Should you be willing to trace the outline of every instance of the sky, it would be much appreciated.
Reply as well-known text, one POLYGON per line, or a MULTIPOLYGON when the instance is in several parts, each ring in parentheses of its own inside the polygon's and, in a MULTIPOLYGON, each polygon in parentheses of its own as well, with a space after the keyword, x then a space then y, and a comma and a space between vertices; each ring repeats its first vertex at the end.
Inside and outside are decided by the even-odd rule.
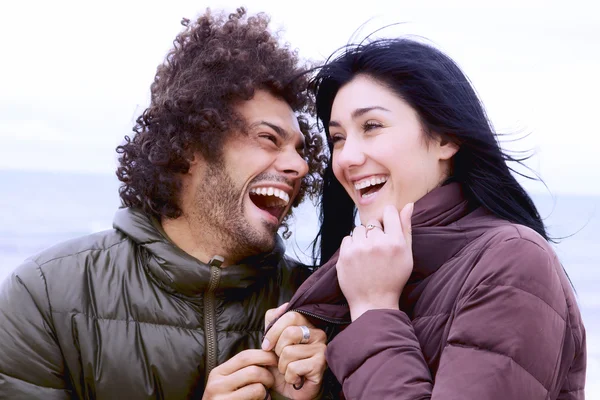
MULTIPOLYGON (((136 118, 148 104, 149 90, 157 65, 161 63, 181 27, 181 18, 194 18, 206 8, 232 10, 243 4, 250 13, 265 12, 271 15, 274 29, 283 29, 282 38, 298 49, 301 56, 319 62, 345 43, 362 39, 366 35, 390 23, 403 23, 381 31, 380 36, 418 35, 448 54, 464 69, 475 86, 497 131, 513 134, 506 139, 521 137, 504 145, 509 150, 534 150, 536 155, 527 164, 546 181, 552 193, 600 195, 600 130, 598 122, 600 79, 600 7, 596 1, 408 1, 404 0, 359 2, 352 6, 349 1, 221 1, 205 2, 182 0, 159 1, 131 0, 93 2, 89 1, 45 0, 5 3, 0 13, 0 169, 20 169, 112 173, 116 164, 115 148, 130 131, 136 118)), ((543 185, 525 182, 527 188, 534 192, 546 191, 543 185)))

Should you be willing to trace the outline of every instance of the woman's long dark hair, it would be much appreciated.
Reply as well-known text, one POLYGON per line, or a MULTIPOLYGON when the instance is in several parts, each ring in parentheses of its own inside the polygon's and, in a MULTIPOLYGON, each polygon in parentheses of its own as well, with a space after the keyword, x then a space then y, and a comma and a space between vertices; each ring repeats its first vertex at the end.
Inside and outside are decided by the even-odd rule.
MULTIPOLYGON (((364 44, 345 46, 340 53, 334 54, 319 71, 312 82, 312 89, 316 98, 317 117, 329 137, 329 124, 333 101, 339 89, 360 74, 369 76, 384 84, 410 105, 418 113, 425 132, 429 137, 440 136, 459 145, 459 149, 453 158, 452 180, 459 182, 473 206, 481 205, 500 218, 529 227, 549 241, 544 224, 531 198, 513 176, 507 162, 522 163, 526 158, 513 157, 502 150, 482 105, 469 80, 452 59, 434 47, 411 39, 401 38, 397 39, 380 39, 364 44)), ((344 236, 348 235, 354 227, 356 212, 354 204, 334 175, 331 156, 325 172, 320 209, 320 229, 313 245, 313 258, 315 265, 327 261, 339 247, 344 236)))

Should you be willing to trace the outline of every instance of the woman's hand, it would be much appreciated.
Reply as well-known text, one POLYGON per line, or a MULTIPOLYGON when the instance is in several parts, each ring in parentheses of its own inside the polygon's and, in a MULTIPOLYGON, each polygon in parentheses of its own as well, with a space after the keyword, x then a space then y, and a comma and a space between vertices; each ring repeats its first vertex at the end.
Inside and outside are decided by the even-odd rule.
POLYGON ((368 310, 377 309, 398 309, 400 296, 413 268, 411 225, 411 218, 414 205, 409 202, 399 214, 395 207, 386 205, 383 215, 383 225, 378 221, 374 220, 367 222, 367 227, 359 226, 355 228, 352 235, 345 237, 341 244, 339 258, 336 267, 340 286, 348 302, 353 322, 368 310))
POLYGON ((278 308, 267 311, 265 318, 265 328, 274 320, 281 316, 276 322, 266 334, 262 347, 265 351, 272 351, 278 356, 278 366, 269 368, 275 379, 272 390, 287 398, 308 400, 317 398, 321 390, 323 377, 326 366, 325 354, 326 346, 326 334, 322 330, 314 328, 302 314, 295 312, 288 312, 282 315, 286 308, 287 303, 278 308))

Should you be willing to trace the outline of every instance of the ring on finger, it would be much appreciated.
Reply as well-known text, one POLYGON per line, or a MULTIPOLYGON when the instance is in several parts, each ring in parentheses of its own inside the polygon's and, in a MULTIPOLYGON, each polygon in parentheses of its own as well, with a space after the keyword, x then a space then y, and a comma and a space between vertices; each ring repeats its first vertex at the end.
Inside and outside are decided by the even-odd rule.
POLYGON ((306 326, 299 326, 302 332, 302 338, 300 342, 300 344, 305 344, 309 342, 310 338, 310 329, 306 326))
POLYGON ((383 229, 380 226, 372 224, 368 224, 365 228, 365 234, 367 234, 372 230, 376 228, 383 229))

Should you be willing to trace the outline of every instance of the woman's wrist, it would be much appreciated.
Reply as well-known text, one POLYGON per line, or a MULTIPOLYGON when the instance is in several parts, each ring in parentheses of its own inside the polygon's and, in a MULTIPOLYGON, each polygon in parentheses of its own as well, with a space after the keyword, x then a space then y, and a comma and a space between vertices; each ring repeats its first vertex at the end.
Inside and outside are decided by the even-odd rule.
POLYGON ((350 305, 350 311, 351 317, 352 323, 361 316, 368 311, 373 310, 383 310, 381 309, 390 310, 399 310, 399 306, 397 301, 392 303, 390 302, 366 303, 362 303, 354 305, 350 305))

